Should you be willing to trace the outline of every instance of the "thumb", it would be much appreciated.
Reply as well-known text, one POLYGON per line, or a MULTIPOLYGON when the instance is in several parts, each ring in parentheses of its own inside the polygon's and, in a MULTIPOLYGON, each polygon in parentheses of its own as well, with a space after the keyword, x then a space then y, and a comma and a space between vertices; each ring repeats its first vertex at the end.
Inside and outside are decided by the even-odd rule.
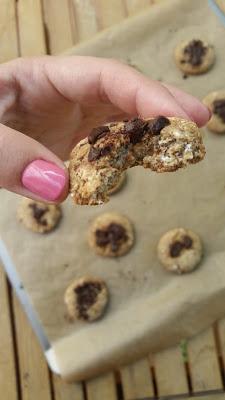
POLYGON ((50 151, 42 145, 29 137, 4 125, 0 124, 0 185, 6 189, 36 200, 42 200, 50 202, 60 202, 65 199, 68 193, 68 188, 69 184, 68 173, 62 161, 50 151))

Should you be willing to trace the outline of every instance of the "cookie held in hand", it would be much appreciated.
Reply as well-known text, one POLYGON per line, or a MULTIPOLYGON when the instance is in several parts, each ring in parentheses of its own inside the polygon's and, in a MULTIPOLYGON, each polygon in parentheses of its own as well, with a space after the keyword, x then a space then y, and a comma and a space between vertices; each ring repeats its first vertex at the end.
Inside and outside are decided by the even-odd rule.
POLYGON ((23 198, 18 208, 17 215, 18 221, 22 222, 25 227, 34 232, 41 233, 46 233, 51 231, 56 228, 62 216, 61 208, 59 205, 49 204, 44 203, 39 201, 35 201, 27 198, 23 198))
POLYGON ((157 249, 158 257, 162 265, 169 271, 179 274, 190 272, 196 268, 200 262, 203 252, 202 244, 200 239, 198 235, 189 229, 177 228, 169 231, 164 234, 159 241, 157 249))
POLYGON ((158 116, 160 117, 147 119, 135 118, 129 121, 114 123, 110 125, 98 127, 93 129, 89 136, 77 144, 73 150, 70 157, 69 171, 70 175, 70 190, 72 198, 76 204, 85 205, 98 205, 107 202, 109 199, 108 191, 119 182, 122 172, 129 168, 140 165, 157 172, 171 172, 176 170, 198 162, 204 158, 205 152, 201 134, 197 126, 194 122, 175 117, 167 118, 163 116, 158 116))
POLYGON ((113 212, 109 212, 100 215, 93 221, 89 229, 88 236, 88 240, 90 248, 94 250, 95 253, 102 256, 111 257, 116 257, 121 256, 125 254, 130 250, 133 245, 134 241, 134 233, 132 225, 130 221, 124 216, 120 214, 113 212))
POLYGON ((215 91, 210 93, 203 99, 203 103, 209 108, 212 113, 211 119, 208 121, 207 125, 208 129, 212 131, 212 132, 221 133, 225 133, 225 90, 221 90, 219 91, 215 91))
POLYGON ((180 70, 184 72, 185 74, 196 75, 204 73, 211 68, 215 61, 215 54, 213 46, 212 46, 204 41, 198 39, 194 39, 189 41, 185 41, 177 45, 174 56, 176 64, 180 70))
POLYGON ((68 287, 65 292, 64 301, 67 307, 67 312, 69 317, 71 321, 80 320, 91 322, 98 319, 102 316, 104 312, 109 299, 109 295, 107 287, 104 281, 98 278, 90 277, 83 277, 73 281, 68 287))

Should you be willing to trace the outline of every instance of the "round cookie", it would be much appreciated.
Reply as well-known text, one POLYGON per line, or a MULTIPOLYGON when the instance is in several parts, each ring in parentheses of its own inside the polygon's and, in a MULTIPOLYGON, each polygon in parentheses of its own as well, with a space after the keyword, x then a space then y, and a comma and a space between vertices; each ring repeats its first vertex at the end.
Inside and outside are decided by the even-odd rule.
POLYGON ((60 220, 62 215, 61 208, 59 205, 49 204, 43 203, 39 201, 35 201, 27 198, 23 198, 18 208, 17 215, 18 220, 23 223, 24 226, 34 232, 43 233, 50 232, 56 227, 60 220))
POLYGON ((71 321, 78 320, 84 320, 90 322, 95 320, 101 317, 104 312, 109 299, 109 295, 107 287, 104 281, 98 278, 90 277, 83 277, 73 281, 68 287, 65 292, 64 301, 67 307, 68 315, 71 321))
POLYGON ((69 172, 70 174, 70 188, 71 196, 76 204, 85 205, 98 205, 109 201, 108 191, 116 184, 122 172, 129 168, 137 166, 143 166, 159 173, 164 172, 172 172, 198 162, 204 158, 205 150, 202 139, 202 135, 197 126, 194 122, 180 118, 172 117, 158 116, 158 117, 146 119, 136 118, 95 128, 90 132, 89 136, 78 143, 74 148, 70 156, 69 172))
POLYGON ((200 261, 202 257, 203 250, 201 241, 198 235, 190 230, 181 228, 177 228, 171 230, 167 232, 160 238, 157 249, 158 257, 161 263, 167 270, 180 274, 190 272, 196 268, 200 261))
POLYGON ((88 241, 91 248, 99 255, 109 257, 116 257, 121 256, 125 254, 130 250, 133 245, 134 241, 134 233, 132 225, 130 221, 124 216, 120 214, 113 212, 109 212, 100 215, 94 220, 89 229, 88 236, 88 241))
POLYGON ((197 39, 186 41, 179 43, 175 49, 174 55, 176 64, 180 70, 187 74, 201 74, 209 70, 212 66, 215 60, 215 54, 213 46, 204 41, 197 39))
POLYGON ((114 194, 120 190, 124 184, 126 179, 126 172, 124 171, 119 177, 118 182, 116 182, 116 183, 112 188, 108 190, 108 194, 110 195, 114 194))
POLYGON ((214 132, 219 133, 225 133, 225 90, 221 90, 219 91, 215 91, 210 93, 203 99, 203 103, 211 110, 212 114, 211 118, 207 124, 208 129, 214 132))

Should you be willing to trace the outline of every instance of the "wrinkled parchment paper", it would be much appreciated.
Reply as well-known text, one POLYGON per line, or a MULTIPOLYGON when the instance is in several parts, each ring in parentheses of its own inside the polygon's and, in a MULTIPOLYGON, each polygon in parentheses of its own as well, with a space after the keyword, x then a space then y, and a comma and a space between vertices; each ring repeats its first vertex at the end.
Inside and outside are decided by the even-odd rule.
MULTIPOLYGON (((65 378, 76 379, 86 378, 138 358, 150 352, 160 350, 176 343, 181 339, 190 337, 225 315, 225 136, 217 136, 205 130, 204 136, 207 152, 205 161, 175 173, 157 174, 137 167, 129 171, 127 183, 121 191, 112 197, 110 203, 98 207, 74 206, 70 198, 63 205, 63 218, 58 229, 47 235, 42 236, 28 231, 16 221, 16 211, 19 198, 5 191, 0 192, 1 209, 0 218, 0 228, 2 239, 6 245, 55 352, 61 373, 65 378), (86 234, 90 221, 99 214, 111 210, 121 212, 130 218, 134 225, 136 234, 136 244, 128 255, 117 259, 107 259, 97 256, 88 248, 86 234), (66 322, 63 300, 64 291, 72 279, 88 274, 104 278, 110 290, 110 303, 104 318, 92 324, 66 322), (156 254, 156 244, 165 231, 178 226, 190 228, 200 235, 204 244, 204 258, 199 268, 191 274, 179 276, 166 272, 159 264, 156 254)), ((207 0, 171 0, 155 6, 148 11, 98 35, 95 39, 71 50, 76 54, 116 57, 132 63, 152 78, 163 80, 176 85, 201 98, 209 92, 225 86, 224 79, 225 54, 224 49, 224 29, 219 21, 207 6, 207 0), (184 79, 174 64, 172 55, 175 44, 184 39, 203 37, 215 45, 217 60, 212 70, 205 75, 184 79)))

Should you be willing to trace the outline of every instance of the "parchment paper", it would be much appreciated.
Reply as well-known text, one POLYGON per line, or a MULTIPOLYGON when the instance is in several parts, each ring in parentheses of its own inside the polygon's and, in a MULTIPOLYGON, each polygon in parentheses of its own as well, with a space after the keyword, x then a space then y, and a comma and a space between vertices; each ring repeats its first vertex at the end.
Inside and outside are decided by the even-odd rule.
MULTIPOLYGON (((204 139, 208 154, 203 162, 175 173, 157 174, 137 167, 129 171, 127 184, 107 205, 96 207, 74 206, 70 198, 63 205, 63 218, 59 228, 50 234, 42 236, 28 231, 16 221, 16 211, 19 197, 1 190, 0 195, 1 206, 0 223, 1 236, 14 262, 56 354, 57 361, 63 376, 68 379, 83 379, 138 358, 145 354, 165 348, 176 343, 181 339, 190 337, 225 315, 225 136, 217 136, 205 130, 204 139), (136 244, 128 255, 115 260, 102 258, 92 253, 87 244, 86 235, 90 220, 101 213, 112 209, 128 216, 135 226, 136 244), (106 315, 99 321, 91 324, 79 323, 69 324, 65 317, 63 294, 68 284, 75 278, 87 273, 106 279, 110 292, 110 303, 106 315), (204 244, 204 258, 199 268, 191 274, 179 276, 166 272, 159 264, 156 254, 156 243, 165 231, 178 226, 190 228, 200 234, 204 244)), ((88 54, 129 59, 145 73, 156 79, 162 79, 185 89, 201 98, 210 91, 224 87, 224 28, 208 8, 206 0, 171 0, 155 7, 149 11, 101 34, 89 43, 79 46, 73 50, 73 54, 88 54), (205 75, 183 79, 181 74, 175 67, 172 56, 174 46, 182 39, 203 36, 215 45, 217 60, 212 70, 205 75)))

